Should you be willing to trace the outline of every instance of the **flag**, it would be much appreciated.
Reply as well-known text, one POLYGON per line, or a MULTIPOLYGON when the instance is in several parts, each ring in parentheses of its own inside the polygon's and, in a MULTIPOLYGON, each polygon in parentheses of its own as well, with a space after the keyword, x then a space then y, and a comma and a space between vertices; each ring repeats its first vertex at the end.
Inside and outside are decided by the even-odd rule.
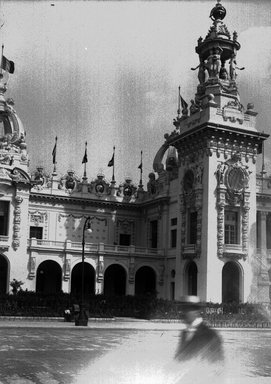
POLYGON ((111 159, 108 163, 108 167, 110 167, 114 165, 114 152, 113 155, 111 159))
POLYGON ((187 109, 188 107, 188 105, 185 100, 181 97, 181 103, 182 109, 187 109))
POLYGON ((138 169, 142 170, 142 165, 143 167, 142 161, 138 167, 138 169))
POLYGON ((85 153, 83 158, 82 163, 83 164, 88 162, 87 153, 87 141, 85 144, 85 153))
POLYGON ((52 152, 53 160, 53 164, 56 164, 56 156, 57 142, 57 136, 55 139, 55 144, 52 152))
POLYGON ((1 68, 6 71, 12 74, 14 73, 15 67, 14 62, 10 60, 9 60, 3 55, 2 54, 1 68))

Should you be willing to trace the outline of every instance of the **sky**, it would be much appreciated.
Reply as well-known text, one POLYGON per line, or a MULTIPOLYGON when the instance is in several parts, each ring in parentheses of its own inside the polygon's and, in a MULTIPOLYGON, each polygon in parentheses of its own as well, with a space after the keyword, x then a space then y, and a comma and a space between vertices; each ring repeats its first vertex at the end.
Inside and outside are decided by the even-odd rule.
MULTIPOLYGON (((115 175, 117 186, 129 176, 135 185, 139 185, 140 173, 140 152, 143 151, 143 183, 145 188, 155 155, 164 142, 164 134, 173 132, 172 120, 176 117, 179 84, 183 99, 188 101, 194 97, 198 81, 196 72, 189 69, 198 65, 198 55, 194 52, 199 36, 205 37, 212 23, 209 14, 217 1, 79 1, 0 1, 2 25, 0 32, 0 42, 5 44, 4 55, 15 63, 15 73, 10 76, 6 98, 11 97, 15 100, 15 108, 24 125, 30 160, 31 173, 41 165, 49 175, 53 172, 52 153, 56 135, 58 137, 57 156, 57 172, 60 177, 72 168, 80 179, 84 171, 82 161, 87 140, 88 146, 87 178, 91 182, 101 171, 110 182, 113 170, 107 166, 115 147, 115 175)), ((238 74, 238 80, 241 102, 245 106, 250 102, 254 103, 258 115, 257 130, 271 133, 269 122, 271 66, 271 1, 243 1, 223 0, 222 4, 228 12, 224 21, 231 33, 236 30, 241 47, 237 57, 238 66, 246 68, 238 74)), ((265 145, 265 157, 267 172, 271 175, 271 137, 265 145)))

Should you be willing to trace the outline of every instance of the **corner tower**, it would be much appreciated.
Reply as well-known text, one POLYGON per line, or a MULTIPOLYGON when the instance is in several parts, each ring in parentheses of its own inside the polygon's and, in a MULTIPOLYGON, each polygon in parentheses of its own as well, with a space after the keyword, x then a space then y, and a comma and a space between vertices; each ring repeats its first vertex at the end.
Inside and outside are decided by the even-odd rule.
POLYGON ((226 10, 219 0, 210 13, 212 24, 205 38, 199 37, 196 49, 199 59, 199 65, 192 70, 198 70, 198 84, 195 96, 190 106, 182 101, 182 114, 173 122, 176 128, 170 135, 166 135, 165 147, 173 146, 177 149, 179 162, 179 212, 178 245, 176 263, 176 299, 185 294, 198 294, 202 300, 217 302, 244 301, 257 301, 257 283, 258 277, 253 269, 253 262, 256 249, 256 157, 262 150, 262 143, 269 136, 256 130, 256 113, 251 102, 246 108, 242 105, 238 89, 237 78, 238 72, 244 69, 237 65, 237 53, 240 48, 237 32, 230 33, 224 22, 226 10))
POLYGON ((25 281, 27 277, 26 270, 26 261, 25 257, 27 248, 27 239, 26 230, 28 226, 28 205, 30 188, 31 184, 28 169, 28 156, 23 125, 14 108, 14 103, 12 99, 5 99, 5 93, 7 89, 8 73, 1 69, 0 74, 0 254, 1 276, 0 289, 1 293, 5 293, 9 291, 9 282, 14 279, 25 281))

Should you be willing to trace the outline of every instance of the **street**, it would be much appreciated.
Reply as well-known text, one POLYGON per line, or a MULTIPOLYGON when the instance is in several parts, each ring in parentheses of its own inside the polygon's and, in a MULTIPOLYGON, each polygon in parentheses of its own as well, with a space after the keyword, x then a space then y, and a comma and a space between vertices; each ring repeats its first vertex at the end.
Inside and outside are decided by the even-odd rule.
MULTIPOLYGON (((1 345, 0 350, 1 363, 0 368, 0 383, 6 384, 83 384, 87 383, 106 384, 112 383, 135 384, 161 384, 166 382, 165 375, 165 368, 172 362, 179 335, 180 324, 141 322, 101 322, 90 323, 88 327, 75 327, 73 323, 11 322, 0 322, 1 345)), ((218 330, 223 338, 227 367, 227 384, 253 383, 260 384, 269 382, 271 375, 270 352, 271 339, 270 330, 243 330, 218 330)))

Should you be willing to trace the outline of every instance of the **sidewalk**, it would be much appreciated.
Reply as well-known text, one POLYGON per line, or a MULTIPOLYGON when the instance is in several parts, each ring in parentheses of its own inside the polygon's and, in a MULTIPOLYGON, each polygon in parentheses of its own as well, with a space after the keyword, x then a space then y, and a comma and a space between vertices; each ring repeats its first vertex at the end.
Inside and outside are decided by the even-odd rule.
POLYGON ((66 322, 61 318, 39 318, 31 317, 27 318, 23 317, 6 317, 0 316, 0 328, 18 327, 39 328, 56 328, 89 329, 111 329, 135 329, 158 330, 180 330, 185 326, 180 322, 171 322, 144 320, 140 319, 128 318, 90 318, 87 326, 75 326, 75 322, 66 322))
MULTIPOLYGON (((27 318, 25 317, 8 317, 0 316, 0 328, 47 328, 70 329, 124 329, 143 330, 174 331, 178 331, 184 328, 184 324, 180 321, 176 320, 149 320, 130 318, 89 318, 88 325, 86 326, 75 326, 74 321, 66 323, 62 317, 57 318, 55 317, 50 318, 32 317, 27 318)), ((265 331, 271 328, 247 327, 215 327, 219 330, 224 331, 232 331, 236 330, 241 331, 265 331)))

